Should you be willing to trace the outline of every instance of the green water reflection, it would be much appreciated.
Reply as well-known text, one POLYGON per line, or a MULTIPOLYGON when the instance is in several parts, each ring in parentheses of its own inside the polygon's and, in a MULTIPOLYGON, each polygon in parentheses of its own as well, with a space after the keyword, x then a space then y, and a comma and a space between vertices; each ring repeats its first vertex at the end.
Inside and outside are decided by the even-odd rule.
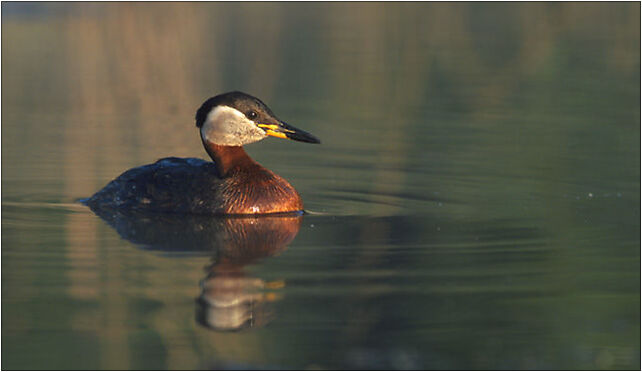
MULTIPOLYGON (((639 3, 424 4, 351 3, 38 4, 2 3, 2 369, 392 368, 402 369, 640 369, 640 7, 639 3), (292 182, 303 197, 308 211, 291 243, 276 244, 232 268, 220 266, 222 241, 219 224, 209 221, 193 241, 181 234, 198 223, 171 221, 141 238, 146 219, 134 219, 133 224, 100 218, 78 203, 124 170, 167 156, 205 157, 192 118, 197 107, 212 94, 239 89, 260 97, 284 120, 318 135, 324 145, 313 146, 269 139, 246 149, 256 159, 292 182), (206 322, 219 312, 203 306, 241 294, 222 288, 253 288, 245 303, 255 306, 257 319, 233 333, 206 322)), ((244 320, 235 309, 224 313, 232 320, 244 320)))

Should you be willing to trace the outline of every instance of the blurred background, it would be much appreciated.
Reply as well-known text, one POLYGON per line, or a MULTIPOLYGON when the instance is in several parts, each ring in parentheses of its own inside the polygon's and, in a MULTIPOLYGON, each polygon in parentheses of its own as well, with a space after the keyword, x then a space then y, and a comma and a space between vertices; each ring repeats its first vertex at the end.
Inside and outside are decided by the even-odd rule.
POLYGON ((2 369, 386 368, 391 369, 640 369, 640 3, 24 3, 2 2, 2 369), (142 248, 78 203, 125 170, 168 156, 207 158, 194 125, 194 112, 207 97, 237 89, 262 98, 282 120, 319 136, 322 146, 270 139, 246 147, 251 156, 294 184, 309 211, 292 243, 276 257, 251 262, 242 274, 276 286, 276 295, 264 294, 271 306, 270 321, 232 333, 204 327, 196 318, 199 282, 211 277, 211 255, 161 252, 142 248))

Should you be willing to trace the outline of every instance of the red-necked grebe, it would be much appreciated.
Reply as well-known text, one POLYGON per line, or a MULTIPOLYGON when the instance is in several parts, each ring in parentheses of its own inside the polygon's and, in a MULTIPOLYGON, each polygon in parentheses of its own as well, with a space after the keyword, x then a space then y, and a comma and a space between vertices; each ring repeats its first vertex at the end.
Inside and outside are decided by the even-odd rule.
POLYGON ((220 215, 237 214, 265 214, 303 211, 303 203, 298 193, 286 180, 260 165, 248 156, 241 146, 261 140, 269 136, 311 143, 321 143, 318 139, 309 133, 293 127, 278 119, 261 100, 241 92, 230 92, 207 99, 196 112, 196 125, 199 129, 202 142, 213 162, 192 158, 163 158, 154 163, 131 169, 125 172, 84 202, 93 208, 112 208, 158 212, 186 213, 220 215))

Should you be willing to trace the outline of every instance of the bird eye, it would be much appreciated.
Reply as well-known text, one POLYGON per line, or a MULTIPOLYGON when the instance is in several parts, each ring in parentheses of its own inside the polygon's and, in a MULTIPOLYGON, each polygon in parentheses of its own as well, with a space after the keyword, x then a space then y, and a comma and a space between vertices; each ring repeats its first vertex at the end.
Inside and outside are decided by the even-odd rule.
POLYGON ((256 118, 259 115, 254 111, 250 111, 247 113, 247 117, 252 120, 256 118))

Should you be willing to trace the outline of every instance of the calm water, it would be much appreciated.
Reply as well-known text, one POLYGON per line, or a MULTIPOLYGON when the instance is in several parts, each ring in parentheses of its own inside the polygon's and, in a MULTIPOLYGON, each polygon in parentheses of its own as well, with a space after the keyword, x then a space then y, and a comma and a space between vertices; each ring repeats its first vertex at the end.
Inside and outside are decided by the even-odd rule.
POLYGON ((640 4, 253 4, 2 4, 2 369, 209 369, 213 368, 314 369, 640 369, 640 4), (197 107, 209 96, 236 88, 263 98, 282 119, 323 139, 320 146, 270 139, 246 148, 254 158, 291 181, 305 200, 308 216, 265 219, 211 219, 146 215, 96 214, 78 203, 126 169, 167 156, 205 156, 192 118, 197 107))

